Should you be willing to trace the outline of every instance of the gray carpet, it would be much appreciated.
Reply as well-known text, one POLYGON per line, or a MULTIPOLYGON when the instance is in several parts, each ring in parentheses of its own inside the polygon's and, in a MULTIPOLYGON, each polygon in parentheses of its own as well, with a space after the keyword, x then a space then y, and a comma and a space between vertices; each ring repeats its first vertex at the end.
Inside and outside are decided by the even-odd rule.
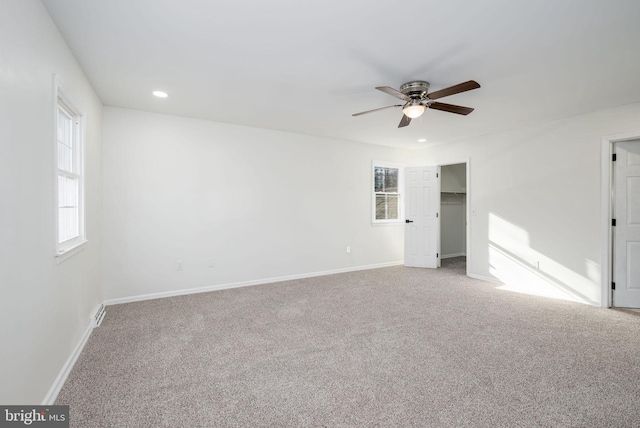
POLYGON ((292 426, 557 427, 640 427, 640 315, 497 290, 496 285, 464 277, 464 259, 444 260, 442 270, 421 270, 400 266, 186 296, 110 306, 102 326, 95 330, 55 404, 70 404, 72 427, 218 427, 292 426))

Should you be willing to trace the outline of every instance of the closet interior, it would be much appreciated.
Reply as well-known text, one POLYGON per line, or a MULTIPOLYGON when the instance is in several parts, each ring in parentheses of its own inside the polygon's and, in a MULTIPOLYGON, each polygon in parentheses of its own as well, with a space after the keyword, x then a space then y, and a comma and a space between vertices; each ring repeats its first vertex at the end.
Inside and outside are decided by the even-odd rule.
POLYGON ((466 225, 467 221, 466 174, 466 163, 441 166, 441 259, 455 257, 466 256, 466 225))

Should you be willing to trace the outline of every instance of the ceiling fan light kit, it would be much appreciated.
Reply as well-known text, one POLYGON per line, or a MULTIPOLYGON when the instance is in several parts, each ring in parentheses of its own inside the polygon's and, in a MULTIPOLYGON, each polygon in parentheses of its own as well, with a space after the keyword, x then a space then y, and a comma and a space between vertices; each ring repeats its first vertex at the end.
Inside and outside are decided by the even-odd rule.
POLYGON ((467 115, 473 111, 473 108, 437 102, 436 99, 479 88, 481 86, 476 82, 472 80, 446 88, 428 94, 429 87, 429 83, 425 81, 413 81, 405 83, 401 86, 399 91, 387 86, 376 87, 374 88, 405 101, 405 105, 394 105, 375 109, 353 114, 352 116, 357 116, 393 107, 402 107, 403 112, 403 116, 398 127, 408 126, 411 120, 419 117, 429 108, 463 115, 467 115))
POLYGON ((425 111, 426 107, 417 100, 412 100, 403 107, 403 113, 410 118, 413 119, 420 117, 425 111))

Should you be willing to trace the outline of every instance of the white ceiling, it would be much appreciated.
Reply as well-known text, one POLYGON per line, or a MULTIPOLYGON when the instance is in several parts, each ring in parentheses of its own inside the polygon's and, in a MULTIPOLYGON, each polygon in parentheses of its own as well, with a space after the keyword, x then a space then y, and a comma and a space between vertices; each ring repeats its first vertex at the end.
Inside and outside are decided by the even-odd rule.
POLYGON ((640 0, 386 0, 258 1, 174 0, 42 0, 105 105, 192 117, 243 125, 399 147, 418 147, 459 140, 500 130, 640 101, 640 0), (398 89, 407 80, 428 80, 433 91, 472 79, 480 82, 482 88, 438 100, 476 108, 468 117, 431 110, 405 128, 397 129, 402 114, 399 109, 390 109, 354 118, 350 114, 398 103, 396 99, 373 88, 384 84, 398 89), (168 99, 158 99, 150 94, 158 88, 170 93, 168 99))

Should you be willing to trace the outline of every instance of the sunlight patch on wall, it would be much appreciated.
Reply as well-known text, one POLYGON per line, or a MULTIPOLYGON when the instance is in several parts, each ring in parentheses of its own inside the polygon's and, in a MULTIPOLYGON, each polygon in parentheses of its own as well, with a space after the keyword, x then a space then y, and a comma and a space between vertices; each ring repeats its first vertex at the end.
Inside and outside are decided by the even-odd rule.
POLYGON ((493 213, 489 213, 489 257, 490 273, 500 280, 504 284, 497 289, 553 298, 591 304, 598 304, 600 291, 599 282, 599 267, 593 261, 585 260, 585 271, 588 277, 579 274, 536 250, 531 247, 529 233, 522 228, 493 213))

